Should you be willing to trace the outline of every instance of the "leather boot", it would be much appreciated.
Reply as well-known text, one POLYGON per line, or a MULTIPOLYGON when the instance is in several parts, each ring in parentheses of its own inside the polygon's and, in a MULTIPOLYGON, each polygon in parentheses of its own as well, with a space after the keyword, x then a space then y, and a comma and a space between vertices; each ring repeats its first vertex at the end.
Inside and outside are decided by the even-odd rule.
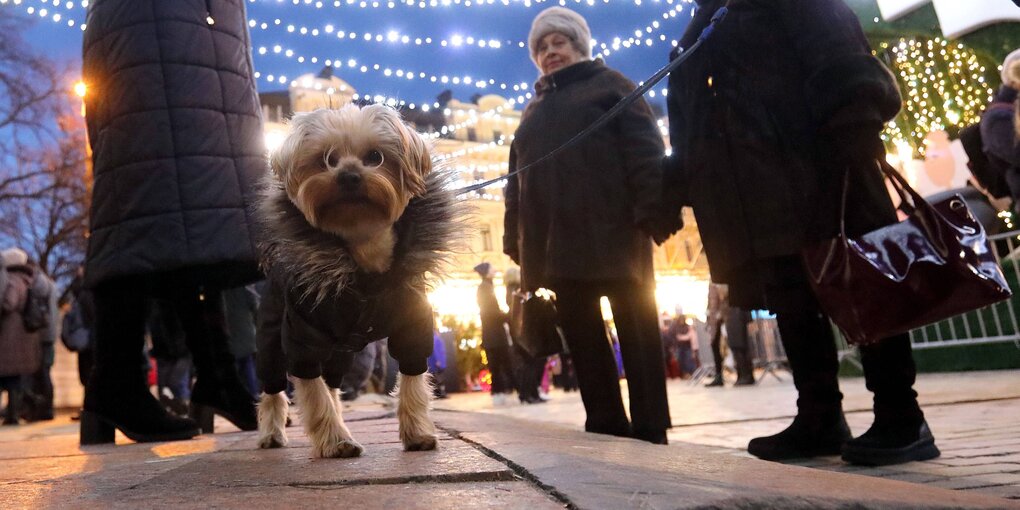
POLYGON ((87 389, 81 418, 80 441, 81 445, 112 443, 115 439, 115 429, 120 431, 126 436, 136 442, 151 442, 189 439, 199 434, 200 430, 193 420, 170 415, 147 390, 142 379, 129 382, 124 378, 108 377, 102 374, 98 374, 92 378, 87 389))
POLYGON ((756 381, 754 377, 754 366, 753 361, 747 349, 732 349, 736 369, 738 376, 735 386, 754 385, 756 381))
POLYGON ((149 392, 146 383, 146 363, 143 352, 147 303, 141 285, 133 280, 104 284, 96 289, 95 364, 86 388, 81 418, 80 441, 82 445, 113 443, 115 439, 115 430, 119 429, 129 438, 138 442, 165 441, 189 439, 199 434, 200 430, 192 420, 171 416, 149 392))
POLYGON ((789 427, 776 435, 752 439, 748 447, 748 452, 762 459, 775 460, 839 454, 844 443, 852 437, 843 415, 841 404, 842 396, 838 387, 838 363, 834 338, 827 318, 817 310, 800 309, 776 314, 784 348, 793 373, 794 383, 798 391, 798 415, 789 427))
POLYGON ((8 406, 3 409, 3 415, 2 422, 0 424, 12 426, 19 425, 20 405, 22 399, 21 390, 13 388, 7 388, 8 406))
POLYGON ((213 433, 214 414, 220 415, 242 430, 248 431, 257 429, 256 406, 257 402, 246 389, 237 371, 234 355, 230 352, 222 293, 218 291, 208 290, 194 290, 180 295, 177 300, 178 309, 187 344, 196 367, 196 381, 192 390, 189 414, 199 423, 203 432, 213 433))
POLYGON ((724 386, 724 381, 721 373, 717 371, 712 380, 705 385, 705 387, 720 387, 724 386))
POLYGON ((841 409, 829 412, 816 414, 799 413, 791 425, 777 434, 770 436, 751 439, 747 452, 761 459, 774 461, 840 454, 844 445, 852 436, 841 409))
POLYGON ((874 404, 875 420, 871 428, 863 435, 848 442, 843 452, 843 459, 854 464, 869 465, 886 465, 927 460, 938 457, 940 453, 917 401, 917 396, 912 387, 915 381, 916 373, 908 334, 901 334, 861 348, 862 361, 867 388, 874 393, 874 404))
POLYGON ((716 325, 717 330, 711 344, 713 357, 715 375, 711 381, 704 386, 709 387, 722 387, 724 384, 723 375, 724 366, 719 343, 720 341, 718 329, 720 325, 716 325))
POLYGON ((889 465, 917 461, 929 460, 940 456, 940 452, 935 443, 934 438, 926 422, 922 419, 920 424, 912 423, 883 421, 877 420, 865 434, 847 442, 842 453, 842 459, 850 463, 871 466, 889 465))

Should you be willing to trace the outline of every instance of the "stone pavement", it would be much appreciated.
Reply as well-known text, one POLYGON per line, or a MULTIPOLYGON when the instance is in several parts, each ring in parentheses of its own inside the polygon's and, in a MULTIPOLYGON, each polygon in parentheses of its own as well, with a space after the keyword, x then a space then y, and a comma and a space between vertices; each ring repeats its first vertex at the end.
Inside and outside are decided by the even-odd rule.
MULTIPOLYGON (((503 411, 565 411, 574 395, 559 395, 555 404, 469 412, 440 409, 434 414, 443 434, 437 452, 402 452, 397 436, 396 422, 384 399, 359 399, 346 414, 352 433, 367 449, 358 459, 314 459, 299 426, 290 428, 291 445, 285 449, 259 450, 254 447, 254 433, 233 431, 225 422, 217 421, 219 433, 173 443, 133 444, 118 435, 118 445, 78 447, 77 426, 64 414, 53 422, 0 428, 0 508, 314 508, 340 506, 347 508, 626 508, 1020 508, 1019 502, 973 491, 945 489, 902 481, 761 461, 736 455, 731 447, 693 445, 676 440, 668 448, 632 440, 583 433, 575 426, 504 416, 503 411)), ((960 450, 983 455, 989 448, 962 429, 960 450)), ((445 409, 468 404, 479 395, 469 395, 439 403, 445 409)), ((703 390, 673 384, 671 393, 703 390)), ((762 396, 782 390, 760 386, 762 396)), ((741 400, 758 402, 753 393, 745 393, 741 400)), ((998 449, 1000 436, 992 434, 988 439, 998 449)), ((679 434, 700 425, 678 427, 679 434)), ((988 418, 997 423, 1003 418, 995 413, 988 418)), ((987 433, 985 421, 974 425, 987 433)), ((961 455, 952 459, 974 459, 961 455)))
MULTIPOLYGON (((791 463, 808 467, 902 481, 1020 500, 1020 370, 919 375, 916 389, 943 456, 932 461, 877 468, 867 468, 847 465, 835 456, 791 463)), ((674 428, 669 431, 669 441, 711 446, 711 452, 749 458, 744 449, 751 438, 775 433, 788 425, 795 412, 796 393, 788 373, 779 372, 782 382, 770 374, 753 387, 706 388, 675 380, 668 382, 668 394, 674 428)), ((516 405, 494 408, 485 394, 459 394, 436 404, 443 409, 480 412, 537 422, 556 423, 580 429, 584 421, 583 407, 577 393, 554 392, 552 402, 534 406, 516 405)), ((874 417, 870 409, 871 395, 864 387, 863 378, 843 378, 841 382, 848 422, 856 434, 864 433, 874 417)))

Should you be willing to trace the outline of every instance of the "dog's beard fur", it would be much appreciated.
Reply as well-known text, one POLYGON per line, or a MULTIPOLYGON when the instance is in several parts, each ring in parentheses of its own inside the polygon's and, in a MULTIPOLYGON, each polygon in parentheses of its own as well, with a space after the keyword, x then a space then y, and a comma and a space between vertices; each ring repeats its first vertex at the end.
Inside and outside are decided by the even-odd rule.
POLYGON ((420 136, 403 123, 396 111, 376 104, 360 109, 352 104, 337 110, 323 109, 296 115, 292 122, 292 132, 271 158, 271 167, 284 184, 290 199, 313 227, 341 236, 348 243, 355 260, 364 270, 382 272, 390 267, 394 243, 391 226, 399 219, 411 198, 424 192, 424 178, 431 169, 431 157, 427 146, 420 136), (342 184, 343 177, 357 176, 358 184, 342 184))

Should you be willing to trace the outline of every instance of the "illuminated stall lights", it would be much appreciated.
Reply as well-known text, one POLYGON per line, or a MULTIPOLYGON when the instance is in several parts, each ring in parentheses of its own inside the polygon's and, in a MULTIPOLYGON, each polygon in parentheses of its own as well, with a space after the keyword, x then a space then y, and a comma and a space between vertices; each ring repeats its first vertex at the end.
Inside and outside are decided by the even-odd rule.
POLYGON ((980 60, 977 55, 962 44, 937 37, 925 40, 907 39, 882 43, 878 54, 886 60, 898 76, 904 96, 904 109, 898 117, 888 124, 882 138, 888 142, 899 141, 917 149, 911 149, 921 156, 925 154, 924 140, 930 132, 969 125, 977 122, 986 104, 991 101, 994 92, 985 77, 989 70, 980 60))

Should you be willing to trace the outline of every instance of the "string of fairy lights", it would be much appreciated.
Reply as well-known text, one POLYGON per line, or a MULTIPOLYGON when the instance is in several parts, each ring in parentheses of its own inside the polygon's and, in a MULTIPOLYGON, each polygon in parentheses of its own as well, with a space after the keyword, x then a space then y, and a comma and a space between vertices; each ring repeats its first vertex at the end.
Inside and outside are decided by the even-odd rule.
MULTIPOLYGON (((905 145, 915 155, 925 155, 925 139, 931 131, 956 129, 977 122, 984 107, 992 98, 993 90, 986 76, 989 70, 976 53, 962 44, 939 37, 925 38, 906 38, 882 43, 876 53, 896 74, 904 94, 904 107, 900 115, 888 124, 882 139, 902 149, 905 145)), ((258 57, 279 57, 361 73, 374 73, 396 80, 421 80, 444 85, 465 86, 478 90, 495 89, 518 94, 506 103, 489 111, 465 111, 466 118, 446 125, 429 136, 442 137, 476 125, 483 119, 494 119, 532 98, 528 81, 512 83, 468 76, 453 76, 419 70, 394 69, 379 63, 366 63, 355 57, 325 57, 321 55, 303 55, 280 44, 253 48, 258 57)), ((271 34, 273 30, 284 30, 286 34, 406 45, 471 46, 491 50, 527 47, 525 42, 463 35, 438 38, 394 32, 378 33, 345 31, 331 22, 315 28, 291 24, 277 18, 270 21, 248 20, 249 27, 271 34)), ((322 9, 327 7, 394 8, 401 6, 424 8, 457 6, 512 5, 530 6, 544 3, 540 0, 408 0, 386 2, 351 0, 328 2, 305 0, 248 0, 254 2, 290 4, 322 9)), ((27 14, 83 31, 87 26, 79 20, 89 1, 37 0, 36 5, 27 5, 28 0, 0 0, 0 4, 20 5, 27 14)), ((666 25, 657 18, 628 37, 617 37, 592 44, 598 55, 605 57, 624 49, 667 42, 665 35, 656 33, 666 25)), ((382 95, 352 94, 354 99, 429 111, 442 106, 436 101, 410 102, 382 95)), ((508 137, 502 135, 500 139, 445 154, 444 159, 452 160, 505 145, 508 137)), ((665 0, 670 7, 661 16, 663 22, 680 16, 692 0, 665 0)), ((297 81, 286 76, 255 72, 256 78, 271 84, 297 86, 297 81)), ((610 0, 549 0, 560 5, 596 5, 610 0)), ((652 97, 666 94, 665 88, 648 93, 652 97)), ((452 112, 446 108, 444 115, 450 119, 452 112)))
MULTIPOLYGON (((493 78, 474 78, 468 75, 460 76, 451 76, 407 69, 392 69, 380 63, 361 63, 355 57, 326 57, 318 55, 304 55, 280 44, 269 46, 261 45, 253 50, 260 56, 281 56, 301 63, 324 64, 331 67, 336 62, 345 63, 348 68, 356 72, 380 74, 384 77, 409 81, 424 80, 445 85, 466 86, 482 89, 497 87, 501 90, 523 91, 529 89, 528 83, 516 84, 498 82, 493 78)), ((348 32, 328 22, 321 30, 287 23, 277 17, 271 22, 260 22, 253 18, 248 21, 249 27, 267 31, 272 27, 283 27, 287 32, 314 37, 335 35, 337 39, 412 44, 411 36, 394 31, 383 34, 348 32)), ((615 36, 609 44, 594 42, 593 46, 602 48, 596 56, 607 57, 615 51, 642 45, 651 46, 657 41, 650 36, 664 25, 657 20, 653 20, 650 24, 634 32, 634 36, 624 39, 615 36)), ((502 43, 494 39, 475 40, 473 36, 456 35, 438 42, 443 46, 457 46, 476 43, 484 47, 502 47, 502 43)), ((69 10, 88 7, 88 0, 82 0, 79 5, 71 1, 51 0, 37 0, 44 5, 62 6, 69 10)), ((664 20, 676 17, 690 0, 683 1, 661 15, 664 20)), ((287 76, 266 74, 264 80, 271 83, 288 84, 287 76)), ((29 15, 38 12, 41 17, 46 17, 50 12, 45 8, 28 7, 29 15)), ((416 37, 412 40, 415 45, 435 43, 432 37, 416 37)), ((666 36, 659 33, 658 41, 666 42, 666 36)), ((517 98, 521 102, 531 97, 526 94, 517 98)), ((524 48, 526 44, 522 41, 516 41, 516 46, 524 48)), ((54 21, 60 20, 60 13, 54 13, 54 21)), ((16 6, 23 0, 13 0, 16 6)), ((670 42, 674 46, 678 43, 674 40, 670 42)))
MULTIPOLYGON (((364 9, 370 8, 375 9, 385 8, 392 9, 399 7, 409 7, 422 9, 431 8, 447 8, 455 6, 472 7, 499 6, 522 6, 528 8, 548 3, 552 3, 562 6, 579 6, 594 7, 601 4, 606 5, 621 2, 606 0, 465 0, 403 0, 399 1, 389 0, 385 1, 371 0, 334 0, 330 1, 314 0, 248 0, 252 3, 262 2, 263 3, 292 4, 296 6, 306 6, 321 9, 329 7, 338 8, 349 8, 356 7, 364 9)), ((636 6, 640 6, 646 3, 661 3, 661 0, 651 0, 647 2, 640 0, 630 0, 636 6)), ((666 0, 665 3, 672 4, 675 0, 666 0)))
POLYGON ((924 141, 930 132, 942 130, 954 131, 962 127, 978 122, 985 106, 992 100, 994 91, 985 76, 989 72, 977 54, 963 44, 938 37, 927 39, 904 39, 881 43, 877 54, 895 71, 904 95, 904 107, 899 115, 887 125, 883 138, 901 150, 908 145, 914 155, 924 156, 926 149, 924 141))

